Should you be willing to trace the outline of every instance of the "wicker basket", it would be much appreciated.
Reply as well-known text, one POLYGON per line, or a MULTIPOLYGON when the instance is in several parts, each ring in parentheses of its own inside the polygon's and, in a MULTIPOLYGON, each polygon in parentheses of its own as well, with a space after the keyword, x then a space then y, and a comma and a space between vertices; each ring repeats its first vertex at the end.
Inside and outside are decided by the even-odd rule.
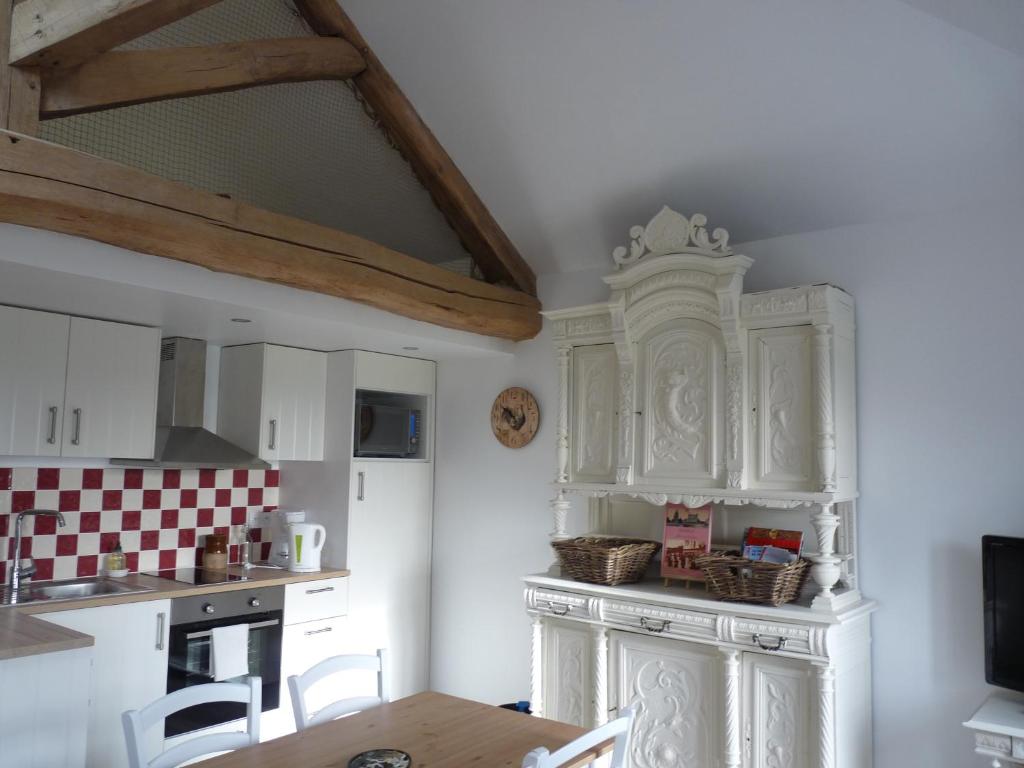
POLYGON ((799 595, 808 572, 808 561, 800 559, 788 564, 778 564, 751 561, 738 555, 716 553, 696 558, 696 564, 703 572, 710 591, 720 600, 764 604, 778 606, 795 600, 799 595))
POLYGON ((642 579, 652 558, 661 546, 660 542, 628 538, 600 537, 579 537, 551 543, 556 552, 563 573, 578 581, 609 585, 637 582, 642 579))

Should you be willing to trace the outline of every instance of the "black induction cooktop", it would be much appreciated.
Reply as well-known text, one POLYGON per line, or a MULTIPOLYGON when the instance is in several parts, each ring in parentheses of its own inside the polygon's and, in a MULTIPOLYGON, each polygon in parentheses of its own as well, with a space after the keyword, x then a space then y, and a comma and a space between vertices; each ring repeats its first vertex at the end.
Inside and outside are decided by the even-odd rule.
POLYGON ((198 568, 182 568, 180 569, 169 569, 146 573, 145 575, 171 580, 182 583, 197 585, 216 584, 248 580, 246 576, 233 573, 227 571, 198 568))

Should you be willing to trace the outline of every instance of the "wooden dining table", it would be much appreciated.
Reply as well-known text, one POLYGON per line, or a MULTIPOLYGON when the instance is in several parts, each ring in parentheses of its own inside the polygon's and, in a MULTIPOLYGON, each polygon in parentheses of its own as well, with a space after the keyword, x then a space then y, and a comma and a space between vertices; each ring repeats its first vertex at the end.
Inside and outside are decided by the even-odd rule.
MULTIPOLYGON (((412 757, 412 768, 520 768, 524 757, 530 750, 543 746, 553 752, 584 733, 581 728, 435 692, 424 692, 298 732, 196 763, 202 768, 346 768, 353 757, 367 750, 389 748, 405 751, 412 757)), ((565 768, 584 766, 612 749, 610 741, 566 764, 565 768)))

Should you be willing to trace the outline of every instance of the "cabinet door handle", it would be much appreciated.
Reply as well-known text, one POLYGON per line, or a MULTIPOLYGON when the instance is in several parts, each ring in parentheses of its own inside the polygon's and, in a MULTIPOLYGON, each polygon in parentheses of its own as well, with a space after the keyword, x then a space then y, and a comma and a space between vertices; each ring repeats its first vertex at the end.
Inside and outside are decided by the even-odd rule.
POLYGON ((75 408, 73 411, 73 434, 71 440, 71 444, 77 446, 80 444, 81 423, 82 408, 75 408))
POLYGON ((308 589, 304 592, 307 594, 316 594, 329 592, 333 592, 336 588, 332 586, 325 587, 312 589, 308 589))
POLYGON ((759 646, 763 651, 778 651, 783 650, 787 642, 787 638, 780 636, 774 645, 769 645, 763 642, 760 634, 754 633, 752 637, 753 642, 759 646))
POLYGON ((157 614, 157 631, 155 649, 159 651, 164 650, 164 639, 166 615, 163 611, 157 614))
POLYGON ((359 471, 357 477, 358 481, 357 496, 357 500, 361 501, 365 500, 365 472, 359 471))
POLYGON ((305 631, 303 635, 308 636, 315 635, 323 633, 332 632, 333 628, 329 626, 327 627, 316 630, 313 630, 305 631))
POLYGON ((49 412, 49 421, 48 436, 46 442, 52 445, 56 443, 56 433, 58 409, 58 406, 50 406, 48 410, 49 412))
POLYGON ((269 419, 269 434, 268 449, 273 450, 276 448, 276 435, 277 419, 269 419))
POLYGON ((662 633, 670 626, 670 622, 667 620, 651 620, 646 617, 641 617, 640 622, 641 627, 651 633, 662 633))

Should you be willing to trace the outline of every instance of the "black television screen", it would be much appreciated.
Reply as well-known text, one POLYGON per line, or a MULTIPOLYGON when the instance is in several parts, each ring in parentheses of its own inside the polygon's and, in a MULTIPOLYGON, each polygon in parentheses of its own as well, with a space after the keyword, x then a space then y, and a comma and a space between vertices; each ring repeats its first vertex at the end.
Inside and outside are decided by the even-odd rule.
POLYGON ((983 566, 986 681, 990 684, 1018 691, 1024 691, 1024 617, 1024 539, 998 536, 983 536, 983 566))

